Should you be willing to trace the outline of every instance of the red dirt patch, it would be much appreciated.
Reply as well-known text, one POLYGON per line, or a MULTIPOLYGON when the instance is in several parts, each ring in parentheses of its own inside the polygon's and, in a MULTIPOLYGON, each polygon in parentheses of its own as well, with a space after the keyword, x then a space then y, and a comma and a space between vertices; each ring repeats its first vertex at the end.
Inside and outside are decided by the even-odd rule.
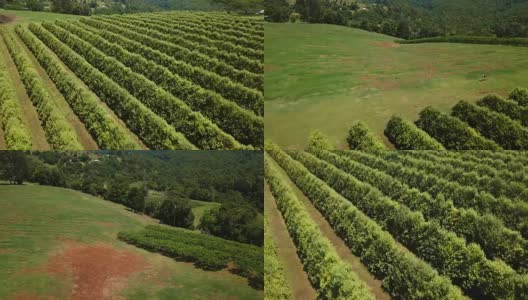
POLYGON ((76 243, 67 243, 63 251, 53 257, 45 268, 48 273, 63 277, 67 277, 71 276, 74 284, 71 293, 71 299, 79 300, 114 299, 119 299, 111 296, 126 286, 126 280, 135 273, 145 270, 149 266, 144 258, 138 255, 122 250, 118 250, 111 246, 107 245, 88 245, 76 243))
POLYGON ((15 15, 0 15, 0 24, 10 23, 11 22, 15 21, 16 17, 15 15))
POLYGON ((383 48, 387 49, 400 47, 400 44, 389 42, 374 41, 370 41, 369 44, 374 46, 383 48))

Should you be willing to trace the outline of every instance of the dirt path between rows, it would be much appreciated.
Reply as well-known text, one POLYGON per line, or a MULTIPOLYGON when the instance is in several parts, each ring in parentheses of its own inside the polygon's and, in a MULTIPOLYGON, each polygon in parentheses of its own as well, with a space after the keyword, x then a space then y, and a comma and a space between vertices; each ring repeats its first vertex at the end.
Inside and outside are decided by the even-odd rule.
POLYGON ((98 146, 96 142, 92 137, 84 125, 73 111, 58 89, 56 87, 53 82, 48 76, 45 70, 41 66, 37 60, 21 39, 15 33, 14 35, 22 49, 27 55, 40 76, 41 79, 45 85, 50 96, 55 105, 61 112, 74 130, 81 144, 85 150, 97 150, 98 146))
POLYGON ((290 285, 294 299, 316 299, 316 292, 309 282, 307 275, 304 271, 302 263, 297 255, 295 246, 289 235, 286 226, 278 209, 272 194, 267 183, 265 183, 264 198, 265 209, 269 224, 269 229, 271 230, 271 234, 276 246, 278 256, 284 267, 287 279, 290 285))
POLYGON ((23 119, 30 132, 33 144, 31 149, 38 150, 49 150, 50 147, 46 139, 45 132, 41 126, 38 114, 27 94, 24 86, 19 75, 15 65, 4 43, 3 39, 0 39, 0 55, 4 60, 15 89, 17 98, 21 106, 23 114, 23 119))
MULTIPOLYGON (((359 278, 361 280, 369 287, 376 299, 383 300, 391 299, 390 295, 382 288, 382 282, 375 277, 370 273, 365 265, 361 262, 359 257, 355 256, 350 250, 343 240, 337 235, 322 214, 314 207, 312 203, 304 194, 293 182, 288 176, 287 182, 292 188, 297 197, 302 201, 306 208, 312 219, 318 226, 322 233, 331 243, 339 256, 343 261, 348 263, 359 278)), ((281 169, 284 175, 287 175, 284 170, 281 169)))

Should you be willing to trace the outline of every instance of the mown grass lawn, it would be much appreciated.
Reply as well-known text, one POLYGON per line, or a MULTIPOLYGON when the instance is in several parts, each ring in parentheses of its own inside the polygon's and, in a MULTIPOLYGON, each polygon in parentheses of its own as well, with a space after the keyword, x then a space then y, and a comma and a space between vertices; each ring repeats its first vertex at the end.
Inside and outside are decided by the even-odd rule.
POLYGON ((446 111, 461 99, 475 101, 485 94, 492 93, 506 95, 513 89, 520 86, 528 87, 528 58, 526 47, 456 44, 426 44, 404 45, 396 44, 393 37, 341 26, 318 24, 287 24, 266 23, 265 31, 265 136, 284 147, 293 148, 305 147, 309 133, 314 129, 319 129, 329 136, 337 148, 345 148, 347 129, 354 121, 364 120, 381 138, 387 121, 394 113, 414 121, 424 107, 432 105, 446 111), (488 75, 488 80, 480 81, 483 72, 488 75))

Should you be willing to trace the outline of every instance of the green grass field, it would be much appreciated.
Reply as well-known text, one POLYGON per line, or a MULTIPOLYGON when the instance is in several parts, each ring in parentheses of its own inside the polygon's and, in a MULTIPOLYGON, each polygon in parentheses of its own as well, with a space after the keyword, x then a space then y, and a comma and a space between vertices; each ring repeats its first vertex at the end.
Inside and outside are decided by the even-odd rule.
MULTIPOLYGON (((74 15, 62 14, 47 12, 24 11, 16 10, 10 10, 0 9, 0 15, 15 16, 14 23, 19 24, 26 24, 32 22, 42 22, 47 21, 49 22, 57 20, 66 20, 78 18, 82 16, 74 15)), ((12 22, 8 24, 13 24, 12 22)))
POLYGON ((453 44, 427 44, 405 45, 395 44, 392 37, 341 26, 316 24, 282 24, 266 23, 265 28, 265 136, 284 147, 299 148, 306 146, 308 135, 313 129, 319 129, 329 136, 338 148, 345 148, 347 130, 354 121, 363 120, 381 137, 388 119, 395 113, 409 120, 416 120, 421 109, 431 105, 446 111, 460 100, 476 101, 482 96, 489 93, 507 94, 513 89, 520 86, 528 87, 528 58, 526 48, 507 46, 453 44), (483 72, 489 76, 486 81, 479 81, 483 72))
POLYGON ((116 236, 119 231, 140 229, 147 224, 155 224, 156 220, 132 213, 122 206, 72 190, 32 185, 18 186, 0 185, 0 272, 0 282, 10 282, 0 285, 0 299, 35 299, 36 295, 44 299, 70 299, 85 293, 92 299, 123 297, 127 299, 262 299, 263 293, 249 287, 246 280, 227 271, 210 272, 195 268, 192 264, 177 262, 169 258, 142 250, 117 240, 116 236))

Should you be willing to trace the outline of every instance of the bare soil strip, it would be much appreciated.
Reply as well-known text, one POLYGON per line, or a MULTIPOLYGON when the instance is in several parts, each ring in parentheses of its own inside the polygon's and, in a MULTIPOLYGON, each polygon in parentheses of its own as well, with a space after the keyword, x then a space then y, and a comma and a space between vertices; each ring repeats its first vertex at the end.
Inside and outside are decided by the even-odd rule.
POLYGON ((286 275, 290 285, 294 299, 316 299, 316 292, 311 285, 306 274, 303 269, 303 266, 296 252, 296 248, 291 239, 281 215, 276 205, 275 200, 271 192, 267 183, 265 183, 264 201, 265 205, 265 210, 269 223, 269 227, 272 232, 272 237, 276 246, 278 256, 284 266, 286 275))
POLYGON ((11 79, 12 81, 23 112, 23 119, 30 132, 33 144, 32 148, 35 150, 49 150, 50 147, 46 139, 45 133, 41 126, 37 112, 27 94, 24 86, 19 75, 15 65, 4 43, 3 39, 0 39, 0 56, 4 57, 8 71, 11 75, 11 79))
MULTIPOLYGON (((353 254, 343 240, 338 236, 336 234, 330 225, 321 213, 314 207, 312 203, 294 183, 293 183, 288 176, 287 182, 292 188, 297 197, 302 201, 311 217, 318 226, 323 234, 331 243, 342 260, 348 263, 361 280, 365 282, 375 297, 380 300, 387 300, 391 298, 382 287, 382 282, 372 275, 358 257, 353 254)), ((283 174, 287 175, 283 169, 280 169, 283 174)))
POLYGON ((40 65, 34 56, 19 37, 15 34, 17 41, 21 47, 26 53, 39 74, 41 79, 44 83, 56 107, 59 108, 70 124, 75 131, 78 138, 81 144, 85 150, 97 150, 98 146, 96 142, 89 133, 86 128, 73 111, 53 82, 48 76, 45 70, 40 65))

